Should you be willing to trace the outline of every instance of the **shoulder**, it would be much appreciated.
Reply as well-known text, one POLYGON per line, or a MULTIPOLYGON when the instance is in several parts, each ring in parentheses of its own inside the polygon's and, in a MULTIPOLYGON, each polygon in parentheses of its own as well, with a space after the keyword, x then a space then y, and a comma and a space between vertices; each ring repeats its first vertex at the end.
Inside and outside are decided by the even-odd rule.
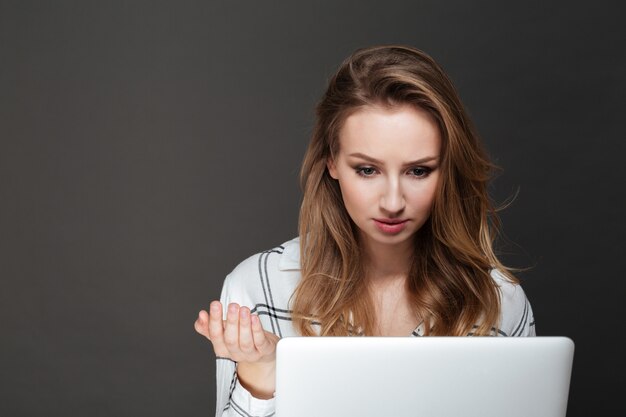
POLYGON ((295 238, 273 248, 255 254, 240 262, 225 278, 222 291, 222 302, 226 304, 233 302, 252 307, 258 304, 269 302, 269 297, 278 299, 273 301, 281 304, 285 301, 284 296, 291 293, 300 276, 299 271, 300 267, 299 260, 299 239, 295 238))
POLYGON ((501 335, 510 336, 529 336, 534 335, 534 318, 531 306, 520 284, 510 281, 506 275, 497 269, 491 271, 492 277, 499 289, 501 304, 501 309, 499 330, 501 335))
POLYGON ((300 270, 299 254, 299 238, 295 238, 275 247, 255 254, 247 258, 238 264, 228 276, 229 279, 235 281, 245 281, 249 279, 251 275, 267 272, 295 270, 300 270))

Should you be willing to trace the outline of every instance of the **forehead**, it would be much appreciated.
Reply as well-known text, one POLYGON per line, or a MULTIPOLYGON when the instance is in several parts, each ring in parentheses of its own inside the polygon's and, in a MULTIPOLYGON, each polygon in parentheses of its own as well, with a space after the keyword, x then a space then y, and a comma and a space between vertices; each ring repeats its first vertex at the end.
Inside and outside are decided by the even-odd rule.
POLYGON ((430 156, 439 155, 441 140, 438 126, 431 114, 421 108, 408 105, 392 106, 367 106, 360 108, 347 117, 339 133, 339 152, 348 154, 353 153, 364 153, 373 157, 397 156, 403 154, 409 159, 430 156))

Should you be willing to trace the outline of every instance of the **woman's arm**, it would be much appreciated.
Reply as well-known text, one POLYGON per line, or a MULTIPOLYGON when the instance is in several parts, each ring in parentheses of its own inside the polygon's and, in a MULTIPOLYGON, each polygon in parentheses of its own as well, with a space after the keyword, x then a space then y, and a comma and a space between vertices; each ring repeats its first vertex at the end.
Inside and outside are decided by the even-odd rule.
POLYGON ((521 285, 511 282, 499 271, 494 269, 490 273, 499 288, 501 300, 501 314, 498 334, 504 336, 522 337, 529 336, 535 336, 535 322, 532 308, 521 285))
POLYGON ((213 301, 208 312, 201 311, 194 325, 197 332, 205 336, 211 341, 218 360, 218 395, 228 395, 227 401, 218 399, 218 407, 225 411, 218 410, 216 414, 225 416, 246 414, 267 415, 273 413, 273 395, 275 388, 275 347, 279 338, 274 334, 264 331, 257 315, 250 314, 250 310, 235 303, 229 304, 224 322, 221 302, 213 301), (224 407, 220 403, 226 403, 224 407))

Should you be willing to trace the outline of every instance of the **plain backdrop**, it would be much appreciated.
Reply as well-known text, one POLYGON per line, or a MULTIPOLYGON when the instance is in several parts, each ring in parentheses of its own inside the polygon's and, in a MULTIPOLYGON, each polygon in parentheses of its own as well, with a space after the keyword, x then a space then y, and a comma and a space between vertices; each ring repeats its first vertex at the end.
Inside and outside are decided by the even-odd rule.
POLYGON ((534 309, 538 335, 567 335, 577 343, 568 416, 624 415, 624 343, 621 335, 624 318, 624 203, 625 32, 621 2, 383 1, 0 1, 0 416, 204 416, 214 414, 214 358, 210 343, 193 332, 197 312, 218 296, 224 276, 245 257, 295 237, 300 195, 296 176, 312 126, 314 106, 339 63, 358 47, 399 42, 425 50, 441 64, 453 80, 495 163, 502 167, 491 189, 497 204, 516 197, 501 214, 506 238, 499 249, 507 264, 528 269, 518 274, 534 309))

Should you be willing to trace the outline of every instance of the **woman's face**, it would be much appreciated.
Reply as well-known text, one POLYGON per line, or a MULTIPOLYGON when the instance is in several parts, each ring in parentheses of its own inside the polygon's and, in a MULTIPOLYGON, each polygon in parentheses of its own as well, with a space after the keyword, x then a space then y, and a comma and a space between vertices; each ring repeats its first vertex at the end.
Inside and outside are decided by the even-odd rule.
POLYGON ((367 106, 350 115, 346 120, 339 134, 339 151, 333 160, 329 160, 327 165, 331 176, 339 182, 344 204, 351 218, 360 230, 362 239, 373 245, 410 245, 412 235, 417 232, 429 217, 439 178, 439 161, 441 145, 440 132, 434 119, 424 110, 407 105, 393 107, 367 106))

